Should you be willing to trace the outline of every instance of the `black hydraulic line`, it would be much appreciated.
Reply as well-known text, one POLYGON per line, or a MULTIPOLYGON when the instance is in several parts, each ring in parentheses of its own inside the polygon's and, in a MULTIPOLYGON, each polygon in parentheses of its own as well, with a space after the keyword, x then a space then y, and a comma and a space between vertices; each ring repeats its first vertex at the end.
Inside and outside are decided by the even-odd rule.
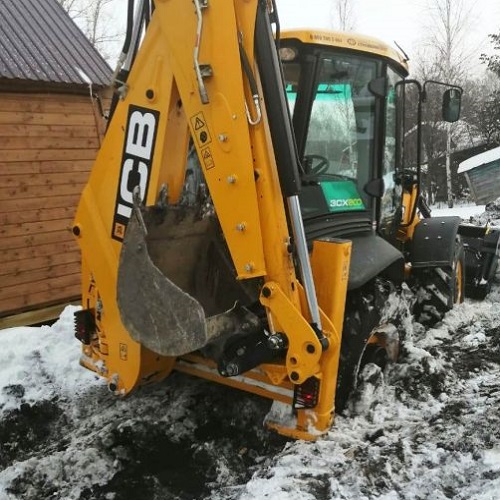
MULTIPOLYGON (((131 67, 133 67, 134 62, 138 52, 141 41, 141 36, 139 35, 136 39, 135 44, 133 48, 131 63, 131 67)), ((138 23, 139 29, 139 33, 142 29, 145 21, 146 11, 146 7, 144 7, 142 12, 140 14, 140 19, 136 21, 138 23)), ((144 6, 149 5, 149 1, 145 0, 144 5, 144 6)))
MULTIPOLYGON (((134 31, 134 21, 142 25, 145 21, 146 13, 147 11, 149 16, 149 0, 145 0, 142 11, 138 20, 134 20, 134 14, 135 0, 128 0, 127 23, 127 29, 125 41, 122 51, 123 54, 128 54, 132 50, 131 66, 132 66, 138 51, 140 43, 140 36, 138 36, 133 47, 131 47, 133 31, 134 31)), ((126 83, 131 70, 122 68, 118 73, 115 85, 118 87, 126 83)), ((119 101, 119 97, 116 91, 113 95, 110 107, 108 123, 106 124, 108 129, 119 101)))
POLYGON ((132 35, 133 28, 134 6, 134 0, 128 0, 127 19, 127 23, 125 39, 123 44, 122 53, 126 53, 129 52, 132 35))
POLYGON ((283 195, 287 197, 298 195, 300 188, 299 163, 297 149, 287 102, 282 70, 274 40, 266 0, 261 0, 258 5, 255 33, 255 40, 258 66, 261 79, 264 97, 281 187, 283 195))
POLYGON ((105 113, 104 110, 101 98, 100 98, 99 94, 95 93, 92 93, 92 96, 95 100, 97 102, 98 108, 99 113, 101 117, 102 118, 106 119, 107 118, 105 113))
POLYGON ((258 95, 258 88, 257 83, 250 64, 248 57, 244 48, 241 40, 240 39, 239 44, 240 58, 244 71, 249 83, 252 95, 253 96, 258 95))
POLYGON ((418 206, 418 201, 421 196, 421 161, 422 139, 422 88, 419 82, 416 82, 419 93, 419 97, 417 111, 417 119, 418 123, 417 132, 417 145, 418 143, 416 159, 417 163, 417 191, 416 200, 414 204, 411 216, 409 223, 411 225, 415 218, 418 206))
MULTIPOLYGON (((127 17, 127 22, 125 38, 122 50, 122 54, 126 54, 129 52, 130 48, 133 30, 134 18, 134 8, 135 0, 128 0, 127 17)), ((119 98, 115 91, 112 98, 109 112, 109 116, 107 124, 108 129, 115 111, 118 104, 119 98)), ((123 69, 121 69, 116 76, 118 85, 121 85, 127 81, 128 76, 129 72, 123 69)))
POLYGON ((281 32, 278 12, 277 7, 276 0, 272 0, 272 12, 270 20, 273 25, 274 23, 276 27, 275 32, 275 43, 277 48, 279 49, 280 45, 280 40, 281 32))
POLYGON ((146 28, 148 27, 151 17, 151 5, 150 0, 145 0, 143 8, 143 18, 146 28))

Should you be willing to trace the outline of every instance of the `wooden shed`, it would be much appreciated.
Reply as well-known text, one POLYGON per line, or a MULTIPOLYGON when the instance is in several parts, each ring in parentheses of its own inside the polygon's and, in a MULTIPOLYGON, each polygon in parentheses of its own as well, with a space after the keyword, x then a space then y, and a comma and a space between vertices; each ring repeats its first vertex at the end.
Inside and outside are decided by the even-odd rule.
POLYGON ((58 314, 62 306, 80 296, 80 254, 70 230, 79 197, 99 147, 105 128, 99 101, 106 101, 111 72, 107 64, 61 7, 56 0, 0 0, 0 328, 19 324, 45 320, 58 314), (27 318, 19 313, 38 311, 27 318))
POLYGON ((474 156, 460 163, 457 173, 463 173, 465 176, 474 198, 477 204, 485 204, 494 201, 500 197, 500 146, 474 156))

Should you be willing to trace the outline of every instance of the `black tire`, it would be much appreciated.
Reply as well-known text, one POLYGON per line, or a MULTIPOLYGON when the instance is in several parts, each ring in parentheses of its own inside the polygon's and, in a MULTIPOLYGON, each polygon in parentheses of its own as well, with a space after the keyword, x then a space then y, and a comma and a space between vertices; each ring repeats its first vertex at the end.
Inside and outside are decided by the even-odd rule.
POLYGON ((390 282, 380 278, 376 278, 359 289, 350 291, 347 296, 343 330, 337 386, 335 408, 337 413, 341 413, 346 407, 350 395, 357 385, 359 373, 367 363, 374 362, 383 369, 391 357, 385 351, 383 342, 367 343, 376 340, 374 333, 380 325, 382 312, 389 296, 395 289, 394 285, 390 282))
POLYGON ((465 293, 465 257, 463 244, 461 238, 457 235, 452 266, 429 268, 415 270, 413 274, 413 288, 416 295, 416 301, 414 309, 414 315, 417 321, 426 326, 431 326, 442 320, 445 314, 454 307, 454 305, 463 302, 465 293))

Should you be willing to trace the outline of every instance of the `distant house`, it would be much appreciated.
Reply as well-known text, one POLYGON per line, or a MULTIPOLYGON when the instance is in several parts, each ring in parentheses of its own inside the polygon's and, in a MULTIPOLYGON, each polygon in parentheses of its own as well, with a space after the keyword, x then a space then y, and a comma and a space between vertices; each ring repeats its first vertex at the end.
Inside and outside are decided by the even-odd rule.
POLYGON ((106 94, 112 70, 55 0, 0 0, 0 328, 11 325, 5 318, 27 311, 43 309, 43 314, 32 316, 41 321, 55 312, 47 306, 65 303, 80 295, 80 254, 69 230, 79 197, 99 147, 105 125, 97 98, 106 94))
POLYGON ((457 173, 463 173, 465 176, 474 198, 477 204, 485 204, 495 200, 500 197, 500 146, 476 155, 460 163, 457 173))

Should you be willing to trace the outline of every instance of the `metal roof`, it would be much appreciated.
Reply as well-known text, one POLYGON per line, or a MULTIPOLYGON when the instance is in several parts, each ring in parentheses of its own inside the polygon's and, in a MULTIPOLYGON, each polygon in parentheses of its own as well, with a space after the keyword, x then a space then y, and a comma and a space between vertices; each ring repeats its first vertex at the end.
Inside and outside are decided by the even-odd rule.
POLYGON ((56 0, 0 0, 0 78, 69 84, 84 84, 109 85, 112 70, 56 0))
POLYGON ((462 173, 473 169, 486 164, 496 161, 500 159, 500 147, 497 147, 479 154, 472 157, 460 163, 458 170, 458 173, 462 173))

